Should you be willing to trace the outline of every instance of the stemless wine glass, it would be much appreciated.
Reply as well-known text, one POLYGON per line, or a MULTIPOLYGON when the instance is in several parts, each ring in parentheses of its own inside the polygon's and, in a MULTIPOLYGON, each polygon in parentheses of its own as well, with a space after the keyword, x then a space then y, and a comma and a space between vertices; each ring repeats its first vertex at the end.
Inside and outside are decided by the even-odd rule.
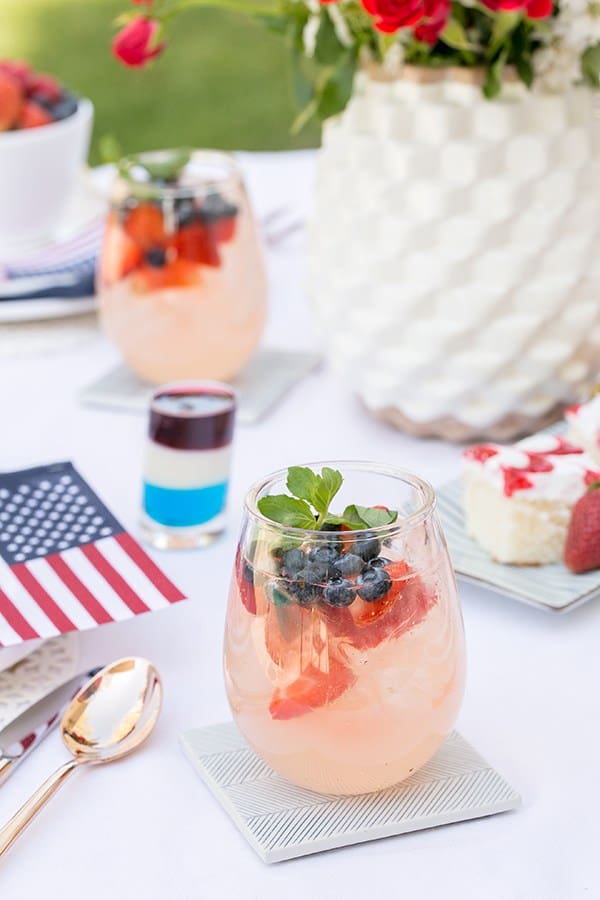
POLYGON ((341 471, 345 482, 334 504, 341 512, 347 504, 388 507, 399 511, 397 523, 364 531, 313 531, 281 526, 262 516, 256 504, 263 496, 285 492, 286 471, 275 473, 251 488, 247 496, 244 521, 231 586, 225 630, 224 659, 226 690, 236 723, 249 744, 266 763, 291 782, 323 793, 352 794, 377 791, 402 781, 430 759, 451 731, 463 696, 465 663, 464 636, 456 585, 430 485, 406 471, 366 462, 323 463, 341 471), (325 590, 336 577, 337 590, 325 590), (364 576, 375 570, 386 574, 364 576))
POLYGON ((236 375, 254 352, 262 333, 266 312, 266 278, 255 225, 235 159, 224 153, 197 151, 184 157, 184 164, 164 176, 178 151, 158 151, 138 155, 120 163, 121 174, 114 186, 97 281, 101 321, 108 336, 115 342, 129 366, 143 379, 156 383, 187 379, 229 380, 236 375))

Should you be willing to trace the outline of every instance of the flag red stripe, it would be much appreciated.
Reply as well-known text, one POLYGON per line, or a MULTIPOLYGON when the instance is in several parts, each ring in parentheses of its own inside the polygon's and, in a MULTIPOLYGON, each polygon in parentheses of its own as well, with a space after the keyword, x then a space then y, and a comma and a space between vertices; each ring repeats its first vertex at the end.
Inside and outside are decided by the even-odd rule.
POLYGON ((171 603, 185 599, 185 595, 176 587, 150 558, 136 541, 127 532, 122 532, 114 538, 125 552, 142 571, 166 599, 171 603))
POLYGON ((30 571, 24 563, 22 563, 11 566, 11 571, 17 578, 47 616, 61 633, 76 630, 75 624, 69 619, 30 571))
POLYGON ((46 557, 46 561, 69 590, 98 624, 104 624, 114 621, 111 616, 98 601, 96 598, 60 555, 46 557))
POLYGON ((24 640, 36 639, 40 636, 37 632, 22 615, 9 598, 1 589, 0 591, 0 612, 16 633, 24 640))
POLYGON ((94 544, 88 544, 81 547, 81 551, 134 614, 148 612, 149 608, 133 590, 119 573, 103 555, 94 544))

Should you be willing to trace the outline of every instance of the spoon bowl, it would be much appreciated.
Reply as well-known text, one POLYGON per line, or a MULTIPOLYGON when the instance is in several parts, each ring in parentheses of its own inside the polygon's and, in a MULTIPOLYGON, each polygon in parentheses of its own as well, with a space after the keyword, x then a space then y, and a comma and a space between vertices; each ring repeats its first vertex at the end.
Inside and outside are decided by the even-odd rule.
POLYGON ((128 754, 138 747, 148 736, 154 727, 160 712, 162 697, 162 688, 158 673, 152 664, 142 658, 126 658, 113 663, 103 669, 76 694, 63 716, 61 726, 63 740, 68 750, 83 762, 108 762, 128 754))
POLYGON ((137 656, 118 660, 99 671, 74 697, 63 715, 61 726, 63 741, 73 757, 54 773, 21 808, 0 831, 0 856, 5 852, 74 770, 81 765, 109 762, 129 754, 144 742, 153 729, 159 716, 162 700, 162 687, 158 672, 150 662, 137 656))

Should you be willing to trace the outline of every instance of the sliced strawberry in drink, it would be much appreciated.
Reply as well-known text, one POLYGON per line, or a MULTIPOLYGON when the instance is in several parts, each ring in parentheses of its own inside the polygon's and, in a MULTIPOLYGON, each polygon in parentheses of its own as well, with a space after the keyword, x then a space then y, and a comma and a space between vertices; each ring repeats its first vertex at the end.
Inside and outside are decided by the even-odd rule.
POLYGON ((202 279, 201 271, 198 265, 183 259, 177 259, 159 268, 146 264, 141 266, 133 275, 131 284, 134 291, 138 293, 147 293, 153 291, 174 288, 182 288, 195 286, 201 283, 202 279))
POLYGON ((396 637, 418 624, 425 616, 435 602, 435 598, 428 594, 420 578, 410 575, 410 569, 404 561, 398 561, 387 565, 385 569, 392 580, 392 586, 386 595, 378 601, 370 602, 364 601, 358 595, 350 606, 345 608, 329 607, 323 604, 321 611, 330 633, 337 637, 347 639, 356 649, 372 649, 389 637, 396 637))
POLYGON ((235 576, 239 594, 242 603, 249 613, 256 616, 257 608, 254 584, 254 572, 242 555, 239 546, 238 548, 235 561, 235 576))
POLYGON ((217 239, 211 227, 196 221, 182 227, 176 235, 174 243, 179 257, 212 267, 219 267, 221 263, 219 252, 217 246, 217 239))
POLYGON ((165 245, 167 237, 164 225, 163 214, 159 207, 151 203, 141 203, 133 208, 126 216, 124 227, 127 233, 142 249, 147 250, 165 245))
POLYGON ((136 242, 132 240, 121 227, 115 214, 111 213, 108 220, 105 235, 103 252, 101 258, 100 277, 104 283, 110 285, 123 278, 140 265, 142 258, 142 251, 136 242))
POLYGON ((210 224, 210 229, 215 239, 219 243, 225 243, 229 242, 234 238, 236 229, 236 215, 231 216, 223 216, 210 224))
POLYGON ((334 656, 330 655, 327 672, 310 663, 297 678, 287 685, 275 689, 269 708, 272 719, 285 720, 304 715, 309 712, 323 707, 333 702, 353 686, 356 680, 355 673, 334 656))

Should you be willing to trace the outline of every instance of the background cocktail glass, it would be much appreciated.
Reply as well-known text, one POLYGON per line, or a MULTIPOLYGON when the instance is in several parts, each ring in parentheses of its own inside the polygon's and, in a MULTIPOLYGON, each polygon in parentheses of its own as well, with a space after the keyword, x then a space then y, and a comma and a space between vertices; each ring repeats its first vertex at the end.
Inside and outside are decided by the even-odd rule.
POLYGON ((196 150, 174 178, 150 178, 144 162, 153 173, 168 165, 175 151, 158 151, 139 155, 120 165, 124 174, 115 181, 97 280, 101 322, 135 374, 155 384, 189 378, 232 379, 254 353, 262 334, 266 312, 266 278, 257 233, 240 172, 233 157, 223 153, 196 150))

